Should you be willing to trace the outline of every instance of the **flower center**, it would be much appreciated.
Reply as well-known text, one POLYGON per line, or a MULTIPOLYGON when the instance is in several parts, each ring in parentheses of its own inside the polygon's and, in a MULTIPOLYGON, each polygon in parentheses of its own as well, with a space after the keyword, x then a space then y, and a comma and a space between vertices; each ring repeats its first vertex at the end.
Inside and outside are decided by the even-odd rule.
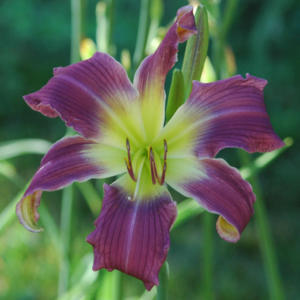
MULTIPOLYGON (((149 161, 149 165, 151 174, 152 184, 154 184, 158 183, 161 185, 163 185, 165 181, 165 177, 167 168, 167 155, 168 149, 167 142, 164 138, 163 142, 164 146, 163 163, 162 168, 161 175, 159 175, 157 164, 155 160, 155 158, 154 151, 152 146, 149 146, 147 152, 147 158, 149 161)), ((131 156, 131 152, 130 143, 128 138, 126 138, 127 159, 126 157, 125 160, 124 158, 127 169, 129 175, 132 179, 132 180, 136 182, 137 181, 137 177, 134 171, 132 158, 131 156)))

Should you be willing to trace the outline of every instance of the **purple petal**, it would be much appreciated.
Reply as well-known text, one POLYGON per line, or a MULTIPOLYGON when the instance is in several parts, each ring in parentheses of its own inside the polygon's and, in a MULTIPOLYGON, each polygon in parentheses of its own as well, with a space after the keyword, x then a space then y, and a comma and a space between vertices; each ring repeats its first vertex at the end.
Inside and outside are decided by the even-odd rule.
POLYGON ((160 96, 161 102, 164 98, 164 89, 165 79, 168 72, 173 66, 177 60, 178 44, 180 42, 184 42, 191 35, 196 33, 196 30, 193 13, 192 6, 185 6, 178 10, 177 14, 177 18, 175 22, 168 31, 165 37, 158 48, 155 53, 147 57, 142 63, 135 74, 134 83, 142 96, 145 97, 160 96))
POLYGON ((88 236, 87 240, 94 248, 94 261, 93 270, 98 270, 104 268, 110 270, 117 269, 142 280, 148 290, 159 283, 158 278, 158 273, 162 265, 166 258, 170 243, 169 236, 169 230, 176 217, 176 206, 167 191, 157 197, 140 202, 129 200, 129 196, 120 186, 114 185, 110 186, 104 185, 105 192, 102 209, 100 215, 95 223, 96 229, 88 236))
POLYGON ((238 147, 250 152, 267 152, 285 146, 281 140, 275 133, 271 125, 263 100, 263 90, 268 81, 247 74, 246 79, 239 75, 223 80, 218 81, 211 83, 201 83, 194 81, 192 91, 190 97, 185 105, 195 116, 198 115, 197 121, 199 130, 196 143, 196 152, 199 157, 214 157, 221 149, 229 147, 238 147))
POLYGON ((105 124, 107 116, 111 113, 111 107, 119 104, 126 100, 130 101, 137 98, 138 94, 131 84, 125 71, 119 63, 107 54, 101 53, 96 53, 92 58, 66 67, 62 67, 54 69, 54 75, 44 87, 38 91, 23 97, 31 108, 40 112, 49 117, 54 117, 59 116, 65 121, 67 125, 72 127, 87 138, 97 138, 101 133, 101 126, 105 124))
POLYGON ((100 166, 96 165, 91 158, 88 157, 88 149, 94 142, 85 139, 81 137, 69 137, 61 140, 54 144, 42 160, 41 165, 37 172, 35 174, 29 186, 20 202, 17 205, 17 214, 21 223, 29 230, 35 232, 41 230, 36 226, 39 216, 37 212, 42 191, 51 191, 60 189, 75 181, 83 181, 92 178, 105 176, 106 170, 100 166))
POLYGON ((174 65, 177 59, 178 46, 179 42, 184 42, 188 37, 196 32, 194 18, 191 6, 187 6, 178 10, 177 17, 175 22, 168 31, 165 37, 158 48, 155 53, 149 56, 142 62, 135 75, 134 80, 134 84, 140 94, 141 100, 141 114, 143 122, 143 126, 146 139, 153 140, 159 133, 164 124, 165 112, 165 90, 164 92, 165 79, 168 72, 174 65))
POLYGON ((194 198, 202 207, 211 212, 220 215, 217 222, 217 231, 222 238, 230 242, 234 242, 238 241, 242 232, 248 223, 253 213, 253 204, 255 200, 255 196, 249 183, 244 180, 236 169, 229 166, 224 160, 218 159, 204 159, 199 161, 199 172, 197 176, 194 176, 181 182, 168 182, 172 187, 185 195, 185 196, 194 198))

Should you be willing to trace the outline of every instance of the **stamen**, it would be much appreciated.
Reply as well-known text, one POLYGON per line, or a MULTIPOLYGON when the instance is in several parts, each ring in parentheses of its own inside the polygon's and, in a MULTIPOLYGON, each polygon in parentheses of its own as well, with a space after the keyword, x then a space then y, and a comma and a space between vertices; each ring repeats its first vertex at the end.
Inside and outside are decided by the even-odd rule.
POLYGON ((129 139, 127 137, 126 140, 127 155, 128 159, 124 158, 126 165, 128 173, 133 180, 133 181, 137 181, 137 180, 134 174, 131 158, 130 147, 129 139))
POLYGON ((153 152, 152 147, 150 147, 149 152, 150 167, 151 171, 152 183, 155 184, 156 184, 157 171, 156 168, 153 152))
POLYGON ((152 147, 149 148, 149 156, 151 173, 152 179, 152 183, 155 184, 156 184, 156 179, 160 185, 163 185, 165 181, 165 177, 167 168, 167 155, 168 149, 166 140, 164 140, 164 156, 163 161, 164 159, 162 174, 160 178, 157 171, 157 170, 155 161, 152 147))
POLYGON ((166 140, 164 138, 164 161, 166 161, 167 157, 168 148, 166 140))
POLYGON ((164 184, 165 178, 167 167, 167 155, 168 149, 166 140, 164 138, 164 161, 162 174, 160 183, 162 186, 163 182, 164 184))

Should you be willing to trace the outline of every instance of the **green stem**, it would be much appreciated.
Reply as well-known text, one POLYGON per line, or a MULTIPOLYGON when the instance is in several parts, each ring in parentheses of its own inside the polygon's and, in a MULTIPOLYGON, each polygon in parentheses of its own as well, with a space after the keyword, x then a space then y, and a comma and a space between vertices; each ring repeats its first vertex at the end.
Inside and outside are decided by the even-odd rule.
POLYGON ((63 190, 62 202, 61 217, 61 230, 60 228, 61 236, 61 251, 62 255, 61 258, 59 278, 58 293, 59 296, 63 295, 67 291, 69 283, 69 252, 70 246, 71 224, 72 207, 73 199, 73 189, 71 185, 63 190))
POLYGON ((83 37, 83 21, 84 5, 85 1, 83 0, 71 0, 71 63, 74 63, 80 61, 80 44, 83 37))
POLYGON ((123 281, 123 274, 119 271, 116 270, 113 275, 112 279, 113 283, 113 288, 112 299, 115 300, 120 300, 124 299, 123 296, 123 287, 122 289, 123 281))
POLYGON ((97 49, 101 52, 109 53, 110 55, 114 55, 115 50, 113 46, 113 36, 115 17, 115 0, 110 0, 106 2, 102 1, 97 3, 96 10, 96 16, 97 26, 96 31, 97 49))
POLYGON ((200 79, 207 53, 209 41, 209 36, 208 17, 207 12, 204 6, 200 5, 197 9, 195 16, 196 25, 197 29, 197 34, 191 37, 188 41, 186 46, 182 69, 184 80, 185 98, 188 97, 192 88, 192 81, 195 80, 200 80, 200 79))
POLYGON ((8 159, 27 154, 45 154, 49 149, 51 145, 48 141, 40 139, 21 139, 17 140, 12 140, 8 142, 4 142, 0 143, 0 160, 3 160, 8 159))
MULTIPOLYGON (((267 274, 269 289, 271 299, 279 300, 284 299, 282 286, 277 265, 274 246, 272 241, 271 234, 264 205, 262 201, 262 194, 257 183, 256 172, 262 169, 261 168, 254 166, 249 170, 249 174, 243 174, 245 175, 249 175, 249 181, 251 182, 257 197, 257 200, 255 204, 257 225, 260 235, 260 244, 264 262, 265 270, 267 274)), ((226 37, 233 19, 237 6, 238 0, 228 0, 225 10, 222 25, 217 27, 221 29, 216 33, 214 49, 215 68, 218 79, 223 78, 223 68, 225 61, 225 54, 224 52, 226 37)), ((250 165, 250 159, 248 154, 244 152, 240 152, 242 165, 250 165)))
POLYGON ((213 234, 213 224, 214 220, 212 215, 211 214, 206 212, 203 216, 204 224, 204 238, 203 261, 203 284, 202 289, 203 299, 208 300, 214 299, 213 290, 213 234))
POLYGON ((97 292, 96 299, 103 300, 101 299, 120 300, 124 299, 123 294, 123 275, 120 271, 116 270, 109 272, 107 270, 101 269, 99 275, 99 287, 97 292))
POLYGON ((276 300, 280 300, 284 299, 283 289, 279 273, 275 251, 271 235, 271 231, 268 223, 266 210, 264 204, 262 200, 261 192, 259 187, 254 180, 252 184, 257 196, 257 200, 255 204, 256 214, 256 219, 257 225, 260 235, 260 245, 263 257, 264 262, 265 270, 267 274, 267 279, 269 288, 270 298, 276 300))
POLYGON ((183 75, 182 71, 178 69, 174 69, 173 73, 172 74, 172 79, 170 88, 167 101, 166 116, 166 121, 169 121, 180 105, 184 102, 185 98, 185 88, 183 75))
POLYGON ((157 295, 156 299, 159 300, 167 300, 168 298, 168 288, 169 270, 169 266, 167 262, 167 260, 163 265, 160 271, 159 276, 159 284, 157 288, 157 295))
POLYGON ((204 212, 204 210, 194 199, 190 199, 190 198, 178 203, 177 208, 178 214, 176 219, 172 227, 172 231, 173 230, 185 222, 193 217, 198 215, 204 212))
MULTIPOLYGON (((283 289, 282 283, 280 277, 279 270, 276 257, 274 244, 272 240, 272 236, 270 228, 268 221, 266 210, 263 201, 263 197, 262 192, 258 183, 257 177, 254 172, 248 179, 251 184, 256 195, 255 209, 255 213, 256 223, 260 237, 260 244, 267 281, 269 289, 270 299, 279 300, 285 299, 283 289)), ((241 161, 250 164, 250 158, 248 154, 242 151, 239 151, 241 157, 241 161)))
POLYGON ((214 35, 212 35, 212 41, 213 39, 212 48, 212 56, 214 69, 216 74, 216 78, 217 80, 221 79, 221 72, 222 68, 221 66, 223 62, 223 57, 222 55, 224 51, 223 46, 223 41, 221 37, 220 31, 221 25, 220 10, 219 5, 218 3, 215 7, 216 28, 215 29, 214 35))
POLYGON ((227 35, 234 18, 238 2, 238 0, 227 0, 225 9, 224 14, 221 21, 220 13, 219 4, 216 9, 217 15, 217 27, 214 39, 213 53, 214 61, 214 65, 216 73, 218 79, 221 79, 227 75, 227 69, 225 63, 225 44, 227 35))
POLYGON ((140 8, 139 21, 138 27, 137 40, 135 49, 133 57, 133 61, 134 71, 136 68, 143 58, 145 54, 145 50, 147 39, 149 26, 150 18, 150 0, 141 0, 140 8))
MULTIPOLYGON (((72 185, 63 190, 62 200, 61 215, 61 226, 60 230, 61 236, 61 259, 59 276, 58 289, 58 296, 62 295, 67 291, 69 283, 69 250, 70 246, 71 226, 72 207, 73 199, 73 190, 72 185)), ((84 0, 71 0, 71 21, 72 25, 71 30, 71 56, 70 60, 72 64, 73 63, 80 61, 80 43, 83 36, 83 22, 84 0)), ((68 128, 66 135, 70 134, 72 130, 68 128)))
POLYGON ((110 0, 109 4, 108 17, 109 21, 108 32, 108 50, 110 54, 112 49, 113 33, 114 28, 115 12, 115 0, 110 0))
POLYGON ((204 64, 207 53, 209 39, 208 18, 206 10, 204 6, 200 5, 197 9, 195 16, 197 30, 197 34, 189 38, 186 46, 182 68, 182 70, 174 69, 171 84, 168 96, 166 115, 166 121, 168 121, 179 107, 184 103, 190 93, 192 86, 192 81, 200 79, 204 64))
POLYGON ((15 220, 16 216, 16 205, 21 199, 24 194, 30 183, 29 181, 24 187, 8 205, 1 211, 0 216, 0 234, 2 230, 13 221, 15 220))
POLYGON ((96 19, 97 23, 96 34, 97 47, 98 51, 108 53, 109 46, 108 37, 108 31, 109 23, 108 25, 106 14, 107 10, 107 6, 105 2, 98 2, 96 8, 96 19))
POLYGON ((285 144, 285 146, 279 149, 275 150, 271 152, 267 152, 261 155, 253 161, 254 162, 249 163, 250 160, 242 157, 240 158, 244 167, 243 166, 240 170, 241 176, 245 179, 251 178, 252 176, 256 175, 264 168, 272 162, 277 158, 285 151, 290 147, 293 145, 293 139, 289 137, 288 137, 283 140, 285 144))
POLYGON ((220 33, 223 40, 224 42, 226 38, 233 21, 235 14, 238 2, 238 0, 227 0, 222 24, 224 25, 220 28, 220 33))
POLYGON ((102 201, 96 190, 91 182, 87 181, 86 182, 76 183, 76 186, 80 191, 84 197, 93 215, 97 216, 99 213, 101 206, 102 201))
POLYGON ((158 28, 162 17, 163 11, 163 1, 161 0, 153 0, 151 1, 150 14, 150 22, 147 40, 146 45, 146 51, 149 51, 151 46, 151 43, 153 40, 157 35, 158 28))
POLYGON ((56 249, 58 254, 60 255, 61 247, 61 242, 59 236, 59 231, 55 222, 53 218, 46 207, 44 203, 41 203, 41 205, 39 208, 40 215, 40 219, 43 225, 43 226, 47 232, 47 233, 52 241, 56 249))

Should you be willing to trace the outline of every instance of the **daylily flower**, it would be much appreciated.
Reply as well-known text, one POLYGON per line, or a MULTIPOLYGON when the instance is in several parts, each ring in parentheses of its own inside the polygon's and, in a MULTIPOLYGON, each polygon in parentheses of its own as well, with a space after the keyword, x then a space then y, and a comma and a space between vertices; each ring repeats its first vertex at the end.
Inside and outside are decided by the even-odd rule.
POLYGON ((263 101, 263 90, 266 80, 247 75, 245 79, 239 75, 212 83, 205 84, 194 81, 192 91, 185 104, 180 107, 168 123, 164 126, 165 106, 165 94, 164 87, 166 75, 176 61, 178 43, 183 42, 196 32, 192 8, 188 6, 178 10, 176 20, 155 53, 144 60, 136 72, 132 85, 125 71, 119 63, 107 54, 97 53, 90 59, 65 67, 54 69, 54 76, 42 89, 23 97, 28 105, 48 117, 59 117, 81 135, 64 138, 55 143, 44 157, 26 192, 17 206, 17 213, 21 223, 29 230, 35 232, 40 231, 36 224, 39 217, 37 210, 42 192, 60 189, 75 181, 83 181, 92 178, 103 178, 120 175, 118 179, 110 185, 105 184, 102 210, 95 223, 96 229, 86 239, 94 248, 94 270, 105 268, 109 270, 117 269, 141 279, 148 290, 158 283, 158 273, 166 258, 169 247, 169 231, 176 217, 176 205, 167 189, 168 185, 185 196, 193 198, 208 211, 219 215, 216 227, 220 236, 227 241, 236 242, 252 216, 255 197, 249 184, 244 180, 236 169, 229 166, 224 160, 213 158, 222 149, 228 147, 238 147, 250 152, 266 152, 280 147, 284 144, 272 129, 263 101))

